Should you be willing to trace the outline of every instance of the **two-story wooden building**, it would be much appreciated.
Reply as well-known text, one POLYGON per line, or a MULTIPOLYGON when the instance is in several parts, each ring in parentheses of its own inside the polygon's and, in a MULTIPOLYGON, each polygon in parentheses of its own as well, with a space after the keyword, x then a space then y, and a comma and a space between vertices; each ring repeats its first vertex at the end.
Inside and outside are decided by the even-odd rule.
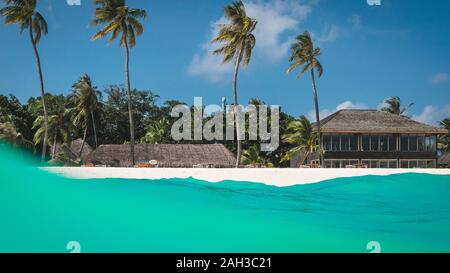
MULTIPOLYGON (((446 134, 447 130, 420 123, 409 118, 377 110, 341 110, 321 120, 321 138, 323 150, 323 167, 328 168, 362 167, 375 168, 437 168, 437 135, 446 134)), ((304 162, 309 165, 318 165, 318 154, 309 156, 304 162)), ((302 160, 300 155, 296 160, 302 160)), ((290 166, 297 164, 293 162, 290 166)))

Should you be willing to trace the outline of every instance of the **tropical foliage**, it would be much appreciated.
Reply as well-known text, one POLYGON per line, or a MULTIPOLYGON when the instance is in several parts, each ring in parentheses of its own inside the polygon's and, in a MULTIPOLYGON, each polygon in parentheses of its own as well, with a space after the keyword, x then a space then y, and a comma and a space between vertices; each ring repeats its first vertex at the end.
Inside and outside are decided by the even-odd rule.
POLYGON ((287 127, 288 133, 285 134, 282 139, 283 142, 293 145, 293 147, 287 151, 281 161, 289 161, 299 154, 302 154, 303 156, 301 161, 299 161, 299 166, 304 165, 305 161, 310 154, 317 151, 319 148, 317 141, 317 135, 308 119, 304 116, 302 116, 297 120, 291 121, 287 127))
POLYGON ((406 106, 407 107, 402 107, 401 103, 401 99, 397 96, 395 96, 385 100, 384 103, 386 106, 381 109, 383 111, 389 112, 389 113, 397 115, 404 115, 408 109, 409 110, 414 104, 415 103, 411 103, 406 106))

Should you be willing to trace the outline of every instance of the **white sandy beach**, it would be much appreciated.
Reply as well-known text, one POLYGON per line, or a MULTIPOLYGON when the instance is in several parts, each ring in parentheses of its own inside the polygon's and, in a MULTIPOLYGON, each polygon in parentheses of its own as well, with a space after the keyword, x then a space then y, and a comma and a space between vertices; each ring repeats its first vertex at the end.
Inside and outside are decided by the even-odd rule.
POLYGON ((212 182, 219 182, 225 180, 243 181, 261 183, 282 187, 303 184, 314 183, 335 178, 363 176, 368 175, 388 175, 406 173, 423 173, 441 175, 450 175, 450 169, 286 169, 273 168, 261 169, 212 169, 190 168, 109 168, 96 167, 94 168, 78 167, 48 167, 43 169, 66 177, 79 179, 100 178, 150 179, 177 178, 185 178, 192 177, 196 179, 212 182))

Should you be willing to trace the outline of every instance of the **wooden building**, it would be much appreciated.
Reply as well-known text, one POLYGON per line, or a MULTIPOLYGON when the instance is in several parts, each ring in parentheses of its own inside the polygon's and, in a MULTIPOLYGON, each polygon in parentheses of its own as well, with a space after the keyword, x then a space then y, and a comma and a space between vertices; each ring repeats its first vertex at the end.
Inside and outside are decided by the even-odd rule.
MULTIPOLYGON (((438 159, 436 147, 438 135, 448 133, 446 129, 439 128, 417 122, 407 117, 376 110, 341 110, 321 120, 321 138, 323 150, 323 167, 328 168, 365 167, 370 168, 436 168, 438 159)), ((305 161, 311 165, 318 165, 318 158, 305 161)))

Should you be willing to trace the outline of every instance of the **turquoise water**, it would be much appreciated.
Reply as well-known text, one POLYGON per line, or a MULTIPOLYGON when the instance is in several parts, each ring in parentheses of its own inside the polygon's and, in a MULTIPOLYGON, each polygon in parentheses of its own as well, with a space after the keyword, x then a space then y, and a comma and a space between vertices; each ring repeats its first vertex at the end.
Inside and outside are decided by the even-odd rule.
POLYGON ((366 246, 369 241, 380 242, 382 252, 450 252, 450 176, 438 176, 418 174, 409 174, 380 177, 371 176, 355 178, 336 179, 315 184, 280 188, 252 183, 226 181, 216 184, 190 179, 177 179, 150 181, 146 180, 105 179, 93 180, 73 180, 59 177, 31 167, 23 167, 25 159, 4 148, 0 154, 0 252, 68 252, 66 246, 69 241, 80 242, 82 252, 368 252, 366 246))

